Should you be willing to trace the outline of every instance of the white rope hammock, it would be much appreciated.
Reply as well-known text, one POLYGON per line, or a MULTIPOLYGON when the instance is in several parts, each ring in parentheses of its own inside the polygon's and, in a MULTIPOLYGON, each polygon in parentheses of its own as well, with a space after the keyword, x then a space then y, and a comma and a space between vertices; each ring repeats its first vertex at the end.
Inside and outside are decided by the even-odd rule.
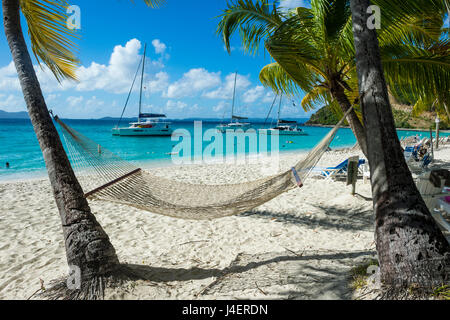
POLYGON ((60 124, 72 166, 85 191, 91 185, 90 191, 85 194, 88 199, 95 199, 116 202, 163 215, 185 219, 213 219, 237 214, 248 211, 295 187, 301 187, 308 176, 330 144, 348 113, 352 110, 351 107, 339 122, 315 147, 305 158, 297 163, 288 171, 272 176, 249 182, 236 184, 218 185, 191 184, 169 179, 163 178, 143 170, 124 160, 65 124, 55 115, 55 121, 60 124), (82 173, 90 173, 83 177, 82 173))

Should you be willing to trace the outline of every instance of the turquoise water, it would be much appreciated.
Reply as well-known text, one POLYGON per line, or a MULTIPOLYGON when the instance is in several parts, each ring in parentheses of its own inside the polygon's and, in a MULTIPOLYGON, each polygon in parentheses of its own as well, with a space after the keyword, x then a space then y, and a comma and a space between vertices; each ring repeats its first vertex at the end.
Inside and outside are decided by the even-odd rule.
MULTIPOLYGON (((180 151, 176 157, 189 157, 189 151, 186 143, 184 150, 180 142, 189 140, 192 157, 206 152, 211 149, 211 144, 217 139, 224 139, 222 155, 245 153, 252 154, 259 152, 270 152, 273 144, 269 137, 264 135, 258 138, 257 149, 250 143, 248 137, 245 142, 237 140, 231 142, 232 148, 227 149, 226 136, 217 134, 210 142, 198 138, 194 141, 194 122, 173 121, 172 126, 175 131, 184 130, 184 134, 173 137, 123 137, 111 135, 111 128, 115 126, 116 121, 98 120, 64 120, 68 125, 96 142, 127 160, 136 163, 148 162, 148 164, 169 164, 172 160, 171 152, 180 151), (266 139, 267 149, 264 145, 260 139, 266 139), (191 135, 190 139, 187 134, 191 135)), ((0 119, 0 180, 18 179, 43 176, 45 172, 45 166, 37 140, 29 120, 21 119, 0 119), (6 161, 11 164, 8 170, 5 165, 6 161)), ((280 136, 278 142, 280 152, 307 151, 314 147, 331 129, 322 127, 302 127, 308 136, 280 136)), ((350 129, 342 128, 338 132, 336 137, 332 143, 331 148, 347 147, 355 144, 356 140, 350 129)), ((211 133, 216 132, 215 127, 220 123, 203 121, 201 130, 203 135, 207 132, 211 133)), ((417 131, 399 131, 399 137, 417 135, 426 137, 429 133, 417 131)), ((221 153, 217 147, 216 151, 206 153, 218 157, 221 153)), ((263 124, 255 123, 252 128, 264 128, 263 124)))

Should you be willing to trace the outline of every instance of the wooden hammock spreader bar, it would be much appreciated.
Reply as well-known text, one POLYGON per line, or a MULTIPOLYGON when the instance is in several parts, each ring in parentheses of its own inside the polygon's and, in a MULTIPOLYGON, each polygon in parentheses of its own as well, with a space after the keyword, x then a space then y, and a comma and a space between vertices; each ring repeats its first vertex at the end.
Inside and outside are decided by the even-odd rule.
POLYGON ((85 198, 86 198, 97 192, 106 188, 124 179, 125 178, 138 172, 141 171, 141 168, 138 168, 134 170, 115 179, 90 191, 85 194, 85 198))

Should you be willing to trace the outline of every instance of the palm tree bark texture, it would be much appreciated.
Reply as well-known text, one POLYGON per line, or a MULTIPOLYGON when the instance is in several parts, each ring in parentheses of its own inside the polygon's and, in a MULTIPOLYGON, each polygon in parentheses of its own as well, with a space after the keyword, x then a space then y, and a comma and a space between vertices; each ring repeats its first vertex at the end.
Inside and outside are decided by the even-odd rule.
POLYGON ((367 10, 371 4, 369 0, 351 0, 351 5, 359 87, 363 119, 367 137, 368 159, 370 164, 372 193, 376 227, 375 234, 382 283, 388 288, 401 289, 415 287, 428 291, 449 281, 450 251, 449 244, 432 217, 418 190, 402 153, 397 135, 380 57, 380 53, 376 30, 368 27, 367 21, 370 15, 367 10))
POLYGON ((92 213, 80 185, 75 176, 47 108, 23 35, 20 22, 20 0, 2 0, 4 30, 18 75, 23 94, 31 121, 42 151, 52 189, 62 222, 68 266, 75 266, 79 268, 81 282, 89 280, 94 277, 107 274, 115 270, 119 264, 115 250, 106 234, 92 213))

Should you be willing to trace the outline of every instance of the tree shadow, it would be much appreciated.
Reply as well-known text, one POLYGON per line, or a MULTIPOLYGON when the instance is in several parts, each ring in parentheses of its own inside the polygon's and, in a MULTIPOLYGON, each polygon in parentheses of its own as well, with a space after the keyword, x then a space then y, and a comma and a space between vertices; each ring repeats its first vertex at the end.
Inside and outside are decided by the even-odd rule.
POLYGON ((373 210, 361 210, 361 208, 353 209, 341 209, 333 206, 317 205, 312 205, 319 212, 323 214, 319 215, 293 214, 280 213, 264 210, 257 210, 241 214, 241 216, 263 219, 273 220, 280 223, 302 225, 315 229, 319 226, 325 229, 332 229, 358 231, 371 230, 374 228, 374 223, 373 210))
POLYGON ((233 262, 226 269, 180 268, 169 268, 130 264, 121 265, 131 280, 141 280, 163 284, 176 281, 186 282, 211 278, 215 278, 212 282, 204 287, 197 295, 205 298, 228 297, 250 290, 257 292, 263 297, 267 294, 276 295, 278 299, 351 299, 351 291, 349 285, 350 275, 349 270, 358 260, 371 258, 375 255, 375 251, 334 252, 306 251, 302 253, 295 253, 275 252, 259 254, 239 254, 233 262), (281 285, 286 290, 280 290, 281 285))

